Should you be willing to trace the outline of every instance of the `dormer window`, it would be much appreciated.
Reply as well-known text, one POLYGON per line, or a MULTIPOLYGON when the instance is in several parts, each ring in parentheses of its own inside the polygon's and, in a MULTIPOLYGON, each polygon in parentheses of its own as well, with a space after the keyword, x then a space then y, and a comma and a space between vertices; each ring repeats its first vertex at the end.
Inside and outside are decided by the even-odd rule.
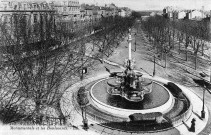
POLYGON ((17 10, 17 5, 14 5, 14 10, 17 10))
POLYGON ((7 8, 7 5, 4 5, 4 10, 8 9, 7 8))

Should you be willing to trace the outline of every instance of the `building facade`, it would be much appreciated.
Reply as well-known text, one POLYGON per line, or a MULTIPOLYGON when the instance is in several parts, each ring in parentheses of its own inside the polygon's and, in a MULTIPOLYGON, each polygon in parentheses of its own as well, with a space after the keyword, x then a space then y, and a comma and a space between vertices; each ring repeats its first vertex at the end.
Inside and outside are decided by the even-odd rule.
POLYGON ((177 13, 178 14, 177 19, 184 19, 186 16, 186 12, 185 11, 182 11, 177 13))
POLYGON ((54 7, 57 12, 57 15, 63 18, 63 19, 70 20, 78 20, 80 17, 80 7, 79 0, 65 0, 57 1, 59 0, 54 1, 56 0, 52 0, 49 2, 53 3, 54 7))
POLYGON ((52 3, 47 3, 46 1, 42 0, 34 2, 33 1, 21 0, 2 0, 0 3, 0 13, 1 21, 7 22, 11 19, 13 15, 19 12, 20 13, 24 13, 26 17, 31 19, 33 21, 31 22, 37 21, 39 20, 40 12, 53 12, 55 11, 54 6, 52 3))
POLYGON ((47 0, 49 1, 43 0, 5 0, 1 0, 0 6, 0 10, 2 11, 6 11, 8 14, 8 11, 37 11, 52 10, 56 11, 56 15, 61 17, 64 19, 73 20, 78 20, 76 19, 80 18, 80 7, 79 0, 61 0, 63 1, 55 0, 47 0))
MULTIPOLYGON (((41 26, 41 22, 43 23, 42 28, 46 30, 47 28, 45 21, 46 22, 51 22, 52 25, 55 19, 54 13, 55 15, 54 5, 53 7, 52 3, 48 3, 45 1, 36 1, 36 2, 25 0, 2 0, 0 4, 0 21, 2 22, 4 26, 3 28, 7 29, 7 30, 9 34, 7 38, 12 40, 17 41, 17 36, 14 31, 16 30, 21 31, 23 31, 18 35, 19 39, 19 42, 22 43, 24 37, 23 33, 28 33, 28 31, 35 33, 39 31, 38 28, 42 27, 41 26)), ((45 35, 42 37, 36 36, 36 34, 31 34, 31 37, 28 38, 29 41, 32 42, 40 41, 42 39, 46 40, 47 36, 45 35), (29 40, 32 39, 34 40, 29 40)), ((54 26, 53 24, 52 27, 54 26)))
POLYGON ((185 19, 183 18, 194 20, 200 20, 207 17, 206 11, 205 13, 203 6, 202 9, 203 10, 187 10, 181 9, 174 7, 165 7, 163 10, 163 14, 165 17, 178 19, 185 19))
POLYGON ((196 19, 196 20, 205 18, 207 16, 201 11, 197 10, 194 10, 190 11, 187 13, 188 19, 196 19))

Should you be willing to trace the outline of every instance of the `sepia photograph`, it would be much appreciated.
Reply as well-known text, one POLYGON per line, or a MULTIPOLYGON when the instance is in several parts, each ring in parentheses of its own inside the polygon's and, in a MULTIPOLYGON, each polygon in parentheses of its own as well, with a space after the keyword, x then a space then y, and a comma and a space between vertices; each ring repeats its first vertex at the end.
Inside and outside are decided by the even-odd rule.
POLYGON ((0 135, 7 135, 134 135, 211 135, 211 0, 0 0, 0 135))

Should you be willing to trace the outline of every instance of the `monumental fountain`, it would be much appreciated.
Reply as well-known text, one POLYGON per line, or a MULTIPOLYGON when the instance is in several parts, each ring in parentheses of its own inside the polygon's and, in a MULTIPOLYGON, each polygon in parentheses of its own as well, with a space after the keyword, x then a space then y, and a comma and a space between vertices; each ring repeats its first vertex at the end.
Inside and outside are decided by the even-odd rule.
MULTIPOLYGON (((143 72, 135 70, 135 63, 131 56, 131 47, 132 43, 131 32, 129 35, 129 40, 128 48, 129 56, 125 63, 125 67, 122 71, 116 72, 110 72, 110 75, 106 74, 97 76, 93 79, 84 81, 83 85, 80 89, 79 88, 77 83, 75 88, 78 89, 80 90, 73 93, 72 97, 74 97, 72 101, 75 109, 80 113, 82 111, 83 118, 85 118, 87 122, 87 118, 98 123, 107 124, 107 126, 113 126, 114 124, 108 125, 111 123, 120 122, 119 125, 123 122, 127 122, 131 124, 128 125, 133 125, 131 122, 137 121, 140 125, 134 129, 140 131, 147 130, 147 126, 154 129, 149 130, 155 130, 154 127, 150 125, 145 125, 146 121, 152 121, 153 125, 158 124, 158 130, 169 127, 169 125, 173 126, 178 125, 188 120, 192 114, 192 109, 193 109, 188 92, 184 90, 184 87, 174 83, 168 80, 163 79, 156 76, 151 76, 143 72), (162 126, 167 124, 168 126, 162 126)), ((67 102, 62 106, 67 106, 72 103, 67 102)), ((130 130, 132 129, 127 129, 128 126, 120 130, 130 130)), ((111 128, 120 128, 118 125, 111 128)), ((62 112, 71 112, 66 110, 62 112)))
POLYGON ((135 113, 145 114, 147 113, 158 112, 165 113, 170 110, 174 102, 174 98, 167 88, 160 83, 155 81, 151 78, 147 77, 142 73, 135 70, 135 62, 131 55, 132 50, 131 49, 132 41, 131 34, 129 34, 128 42, 129 40, 128 50, 129 54, 128 59, 125 60, 125 69, 121 72, 112 72, 112 77, 105 78, 101 79, 92 85, 90 92, 90 98, 96 107, 103 111, 111 113, 115 116, 120 116, 124 118, 129 118, 129 116, 135 113))
POLYGON ((143 81, 142 75, 144 74, 134 72, 133 68, 135 65, 135 61, 131 59, 131 35, 129 35, 129 58, 125 60, 127 61, 125 63, 126 69, 122 72, 120 72, 115 74, 115 78, 110 79, 107 81, 108 87, 107 92, 112 95, 115 96, 120 96, 125 99, 132 102, 139 102, 143 100, 145 94, 151 93, 152 88, 152 81, 149 82, 143 81))

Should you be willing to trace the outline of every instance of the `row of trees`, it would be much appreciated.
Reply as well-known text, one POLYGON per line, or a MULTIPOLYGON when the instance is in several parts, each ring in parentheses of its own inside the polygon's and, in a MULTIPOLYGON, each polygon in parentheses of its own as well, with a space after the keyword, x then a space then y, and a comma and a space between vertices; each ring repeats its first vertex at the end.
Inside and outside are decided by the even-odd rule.
POLYGON ((41 124, 47 118, 56 115, 64 124, 68 115, 64 115, 61 110, 60 100, 67 87, 79 79, 81 75, 81 71, 84 66, 89 67, 92 65, 94 59, 102 58, 105 56, 109 56, 115 47, 119 45, 120 41, 125 35, 128 28, 132 26, 134 20, 132 17, 122 18, 117 16, 113 17, 104 18, 97 24, 91 26, 87 26, 77 30, 78 31, 70 31, 69 24, 73 22, 55 21, 55 16, 50 13, 44 13, 40 15, 39 21, 32 24, 30 24, 31 20, 24 14, 21 13, 12 15, 10 22, 0 22, 1 55, 0 84, 1 84, 0 91, 0 119, 5 123, 21 120, 27 120, 32 121, 37 124, 41 124), (86 43, 88 42, 93 43, 93 50, 97 50, 92 58, 86 56, 86 43), (55 110, 55 114, 49 114, 48 112, 50 108, 55 110), (97 28, 98 32, 91 34, 89 32, 97 28))
POLYGON ((151 17, 146 21, 142 21, 142 27, 148 34, 148 38, 154 42, 154 44, 159 52, 161 52, 161 53, 170 51, 170 49, 176 49, 175 43, 177 42, 179 47, 178 49, 179 53, 182 51, 182 44, 185 48, 184 50, 186 53, 186 59, 187 61, 187 56, 188 48, 192 50, 191 51, 196 57, 201 50, 201 55, 204 55, 205 45, 205 41, 206 43, 209 39, 209 21, 205 20, 200 21, 186 20, 173 20, 167 19, 161 16, 157 16, 151 17))
POLYGON ((134 23, 134 18, 129 18, 131 17, 125 18, 123 18, 118 16, 114 18, 113 17, 103 18, 103 19, 99 24, 99 29, 102 29, 98 32, 93 36, 92 36, 90 41, 93 45, 93 49, 95 49, 95 48, 99 50, 98 56, 97 57, 102 59, 103 61, 104 57, 109 57, 112 53, 114 50, 114 48, 117 48, 126 35, 128 31, 128 28, 132 27, 134 23))

